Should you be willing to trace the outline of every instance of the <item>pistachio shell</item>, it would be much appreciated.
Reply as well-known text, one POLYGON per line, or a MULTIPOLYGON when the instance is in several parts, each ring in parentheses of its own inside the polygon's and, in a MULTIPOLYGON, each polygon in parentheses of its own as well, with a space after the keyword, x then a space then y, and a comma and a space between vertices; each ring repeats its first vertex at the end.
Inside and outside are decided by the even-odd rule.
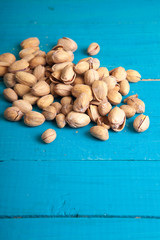
POLYGON ((92 57, 87 60, 87 61, 89 64, 89 69, 92 69, 97 70, 98 69, 100 65, 100 61, 96 58, 92 58, 92 57))
POLYGON ((25 60, 23 59, 16 61, 9 66, 8 71, 12 73, 14 73, 20 71, 24 71, 29 67, 29 63, 25 60))
POLYGON ((72 65, 73 67, 73 63, 69 62, 62 62, 64 63, 59 63, 55 64, 52 66, 52 70, 53 72, 56 71, 60 71, 64 69, 64 67, 66 67, 68 65, 72 65))
POLYGON ((73 100, 71 96, 67 96, 62 98, 61 99, 60 103, 63 105, 68 104, 72 104, 73 102, 73 100))
POLYGON ((112 105, 118 105, 122 100, 122 95, 117 91, 113 89, 109 91, 107 96, 109 101, 112 105))
POLYGON ((100 116, 97 120, 97 125, 99 125, 107 129, 110 129, 110 124, 108 118, 108 116, 100 116))
POLYGON ((89 71, 89 63, 85 61, 84 62, 80 62, 75 65, 74 70, 77 74, 82 74, 86 72, 88 69, 89 71))
POLYGON ((132 98, 131 98, 127 100, 127 104, 135 108, 137 114, 138 113, 144 113, 145 111, 145 105, 143 101, 138 98, 134 98, 136 97, 132 98))
POLYGON ((92 85, 92 89, 94 96, 96 99, 96 100, 100 101, 104 101, 102 100, 106 99, 106 97, 108 92, 108 88, 106 83, 102 81, 98 80, 99 81, 94 81, 92 85))
POLYGON ((54 97, 50 94, 46 95, 38 99, 37 104, 37 105, 40 109, 44 109, 51 105, 53 102, 54 101, 54 97))
POLYGON ((88 115, 83 113, 79 113, 71 111, 68 115, 67 114, 66 120, 70 127, 76 128, 83 127, 89 124, 90 123, 90 119, 88 115))
POLYGON ((32 105, 36 104, 36 103, 39 98, 40 97, 35 96, 31 93, 26 93, 28 94, 23 95, 23 99, 27 101, 32 105))
POLYGON ((29 126, 33 127, 38 126, 43 124, 45 120, 45 116, 44 118, 43 114, 40 113, 35 111, 31 111, 27 112, 24 116, 24 123, 29 126))
POLYGON ((45 58, 40 56, 35 56, 37 57, 32 58, 30 62, 29 63, 31 69, 32 67, 32 69, 38 66, 38 65, 42 65, 42 66, 46 64, 46 62, 45 58))
POLYGON ((53 142, 56 138, 56 134, 55 130, 51 129, 47 129, 42 135, 41 138, 44 142, 48 144, 49 143, 53 142))
POLYGON ((82 75, 80 75, 76 74, 76 77, 73 83, 73 85, 80 84, 84 84, 84 79, 82 75))
POLYGON ((84 76, 84 80, 85 84, 90 85, 92 85, 93 82, 97 80, 99 80, 99 75, 97 71, 93 69, 89 69, 89 70, 85 72, 84 76))
POLYGON ((56 122, 58 127, 60 128, 64 128, 66 124, 65 115, 61 113, 57 115, 56 118, 56 122))
POLYGON ((58 44, 62 45, 64 49, 64 50, 69 51, 69 50, 73 52, 77 50, 78 46, 77 46, 76 42, 69 38, 65 37, 62 38, 58 40, 58 44))
POLYGON ((11 88, 15 86, 16 83, 14 74, 12 73, 6 73, 3 78, 4 83, 6 87, 10 88, 11 86, 11 88))
POLYGON ((107 68, 105 67, 101 67, 97 69, 97 71, 99 75, 99 79, 102 80, 104 78, 108 77, 109 76, 109 72, 107 68))
POLYGON ((49 84, 48 84, 44 81, 40 81, 36 83, 32 88, 31 93, 36 96, 44 96, 49 94, 50 92, 50 88, 49 84))
POLYGON ((34 68, 33 74, 36 78, 38 80, 42 79, 41 78, 45 76, 45 67, 41 65, 39 65, 34 68))
POLYGON ((71 91, 73 87, 70 85, 61 84, 57 84, 54 89, 55 93, 58 95, 64 97, 62 96, 67 96, 71 95, 71 91))
POLYGON ((149 127, 150 123, 149 117, 142 114, 138 116, 137 116, 134 121, 133 125, 134 129, 138 132, 142 132, 146 131, 149 127))
POLYGON ((42 113, 44 116, 46 120, 52 120, 56 117, 57 111, 55 107, 53 106, 49 106, 45 108, 44 108, 42 113))
POLYGON ((23 116, 23 114, 18 107, 9 107, 4 111, 4 115, 5 119, 7 119, 9 121, 19 121, 23 116))
POLYGON ((18 97, 15 91, 11 88, 6 88, 5 90, 4 88, 3 94, 6 100, 10 102, 16 101, 18 98, 18 97))
POLYGON ((20 72, 16 72, 15 76, 15 80, 16 79, 18 83, 26 85, 30 87, 34 85, 35 83, 36 85, 37 80, 35 76, 33 74, 22 71, 18 71, 20 72))
POLYGON ((102 141, 108 140, 109 136, 108 131, 107 129, 101 126, 95 126, 91 128, 90 131, 91 135, 100 140, 104 140, 102 141))
POLYGON ((9 64, 10 65, 16 61, 16 60, 15 56, 11 53, 3 53, 5 54, 1 54, 0 57, 0 62, 5 62, 9 64))
POLYGON ((71 104, 66 104, 62 105, 62 106, 61 110, 62 114, 66 115, 70 112, 72 111, 73 107, 73 105, 71 104))
POLYGON ((97 122, 97 120, 100 116, 98 112, 98 107, 94 105, 90 105, 88 109, 87 108, 87 113, 90 118, 93 122, 97 122))
POLYGON ((129 105, 121 105, 120 107, 125 113, 127 118, 130 118, 134 116, 136 112, 135 108, 129 105))
POLYGON ((119 67, 114 69, 113 69, 111 73, 111 75, 115 77, 117 81, 118 82, 119 82, 126 79, 127 75, 127 74, 124 68, 123 67, 119 67))
POLYGON ((84 92, 80 94, 74 102, 73 109, 75 112, 80 112, 82 113, 86 111, 89 105, 89 99, 88 94, 87 94, 84 92))
POLYGON ((31 48, 39 46, 40 43, 38 38, 36 37, 32 37, 27 39, 26 39, 21 42, 21 44, 20 44, 22 48, 31 48))
POLYGON ((53 106, 56 108, 56 113, 59 114, 61 110, 62 106, 59 102, 55 102, 50 105, 53 106))
POLYGON ((98 105, 98 111, 101 116, 104 116, 109 113, 112 108, 112 105, 107 101, 103 101, 99 103, 101 104, 98 105))
POLYGON ((26 49, 22 49, 19 53, 19 57, 22 58, 26 57, 26 56, 34 53, 35 51, 35 49, 31 48, 24 48, 26 49))
POLYGON ((99 44, 94 42, 95 43, 91 43, 88 48, 87 51, 88 54, 91 55, 95 55, 99 53, 100 49, 100 48, 99 44))
POLYGON ((71 64, 67 65, 66 68, 65 66, 61 73, 61 80, 66 84, 70 84, 74 82, 76 75, 76 74, 73 69, 73 65, 69 65, 71 64))
POLYGON ((88 96, 89 98, 89 100, 90 102, 93 98, 91 88, 90 86, 83 84, 77 84, 73 86, 72 91, 72 95, 77 98, 81 93, 86 93, 88 96))
POLYGON ((118 107, 114 107, 110 112, 108 115, 108 119, 112 129, 117 132, 121 131, 124 128, 126 120, 125 113, 123 110, 118 107))
POLYGON ((27 112, 32 111, 32 106, 28 101, 20 99, 21 100, 18 100, 14 101, 12 106, 18 107, 21 111, 22 113, 26 113, 27 112))
POLYGON ((119 90, 122 95, 124 96, 128 94, 130 90, 130 86, 127 80, 122 80, 120 83, 120 90, 119 90))
POLYGON ((137 71, 133 70, 129 70, 125 71, 127 72, 127 80, 130 82, 136 82, 140 81, 141 77, 141 76, 137 71))
POLYGON ((7 72, 8 71, 8 67, 2 66, 0 66, 0 77, 4 76, 7 72))
POLYGON ((71 60, 71 54, 69 52, 65 51, 62 49, 58 50, 57 50, 52 53, 52 61, 55 63, 60 63, 67 62, 71 60))

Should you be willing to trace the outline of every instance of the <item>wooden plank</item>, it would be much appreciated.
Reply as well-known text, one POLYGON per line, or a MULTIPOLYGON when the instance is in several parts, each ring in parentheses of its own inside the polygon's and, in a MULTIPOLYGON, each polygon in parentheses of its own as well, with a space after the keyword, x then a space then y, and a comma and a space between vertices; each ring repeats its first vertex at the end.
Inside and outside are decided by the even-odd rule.
POLYGON ((103 162, 93 161, 92 162, 86 161, 79 162, 79 161, 72 162, 58 161, 54 162, 44 161, 25 161, 23 162, 1 162, 0 165, 0 216, 5 217, 47 216, 57 216, 94 217, 98 216, 103 217, 113 216, 134 217, 160 217, 160 176, 159 172, 160 166, 160 162, 155 162, 132 161, 128 162, 114 161, 103 162))
POLYGON ((40 219, 42 218, 33 219, 27 218, 29 219, 6 219, 0 220, 0 229, 1 227, 0 235, 0 239, 5 240, 42 240, 64 240, 73 239, 81 240, 85 239, 90 240, 114 240, 112 239, 120 240, 124 240, 151 239, 160 240, 160 234, 159 230, 160 220, 150 219, 87 219, 66 219, 62 218, 58 219, 40 219))

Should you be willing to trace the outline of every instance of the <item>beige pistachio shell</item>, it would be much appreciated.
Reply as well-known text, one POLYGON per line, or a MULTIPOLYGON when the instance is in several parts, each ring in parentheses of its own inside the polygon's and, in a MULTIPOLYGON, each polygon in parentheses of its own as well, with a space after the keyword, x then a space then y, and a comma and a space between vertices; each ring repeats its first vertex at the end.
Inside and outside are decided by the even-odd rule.
POLYGON ((118 132, 122 130, 123 130, 123 129, 125 125, 126 119, 125 112, 123 110, 118 107, 114 107, 110 112, 108 115, 108 119, 110 123, 111 127, 114 131, 118 132))
POLYGON ((44 81, 40 81, 38 82, 32 87, 31 92, 33 95, 38 96, 44 96, 49 94, 50 92, 50 88, 49 84, 48 84, 44 81))
POLYGON ((72 65, 73 67, 73 63, 69 62, 62 62, 64 63, 59 63, 55 64, 52 66, 52 70, 53 72, 56 71, 61 71, 68 65, 72 65))
POLYGON ((95 126, 91 128, 90 131, 91 135, 100 140, 104 141, 109 139, 109 137, 108 130, 105 128, 101 126, 95 126))
POLYGON ((9 121, 19 121, 23 116, 23 114, 19 108, 17 107, 11 106, 13 107, 9 107, 4 111, 4 115, 5 119, 7 119, 9 121))
POLYGON ((71 95, 71 91, 73 87, 70 85, 61 84, 57 84, 54 88, 55 93, 59 95, 59 96, 63 96, 62 97, 71 95))
POLYGON ((53 106, 56 108, 56 113, 59 114, 61 110, 62 106, 59 102, 55 102, 50 105, 53 106))
POLYGON ((127 103, 128 100, 134 98, 138 98, 138 94, 133 94, 135 95, 131 95, 124 99, 123 102, 126 103, 127 103))
POLYGON ((33 48, 39 46, 40 42, 38 38, 36 37, 32 37, 27 39, 26 39, 22 41, 20 45, 21 45, 22 48, 33 48))
POLYGON ((72 111, 67 115, 66 120, 67 124, 68 123, 70 127, 76 128, 83 127, 89 124, 90 123, 90 119, 88 115, 83 113, 80 113, 72 111))
POLYGON ((134 121, 133 125, 134 129, 138 132, 142 132, 146 131, 149 127, 150 123, 149 117, 145 115, 141 114, 142 115, 137 116, 134 121))
POLYGON ((127 74, 124 68, 123 67, 119 67, 114 69, 113 69, 111 73, 111 75, 115 77, 117 81, 118 82, 119 82, 126 79, 127 75, 127 74))
POLYGON ((69 65, 65 66, 61 73, 61 81, 62 79, 63 83, 68 84, 72 84, 74 82, 76 75, 76 74, 73 69, 73 65, 67 64, 69 65))
POLYGON ((100 102, 100 104, 98 106, 98 111, 101 116, 104 116, 109 113, 112 108, 112 104, 111 106, 110 102, 106 101, 104 101, 100 102))
POLYGON ((72 91, 72 95, 77 98, 81 93, 86 93, 88 95, 89 99, 90 102, 92 99, 93 99, 91 87, 87 85, 83 84, 77 84, 73 86, 72 91))
POLYGON ((36 78, 38 80, 44 77, 45 75, 45 67, 41 65, 39 65, 34 68, 33 74, 36 78))
POLYGON ((0 77, 4 76, 8 71, 8 67, 2 66, 0 66, 0 77))
POLYGON ((51 105, 53 102, 54 101, 54 97, 50 94, 46 95, 38 99, 37 104, 37 105, 40 109, 44 109, 51 105))
POLYGON ((35 49, 33 48, 24 48, 26 49, 22 49, 19 53, 19 57, 22 58, 23 58, 29 55, 34 53, 35 51, 35 49))
POLYGON ((119 105, 117 104, 121 103, 122 99, 122 95, 117 91, 113 89, 109 91, 107 96, 109 101, 112 105, 119 105))
POLYGON ((26 85, 30 87, 34 85, 35 83, 36 85, 37 80, 35 76, 33 74, 22 71, 18 71, 20 72, 16 72, 15 77, 15 78, 18 83, 26 85))
POLYGON ((54 129, 48 129, 41 135, 41 139, 44 140, 42 141, 48 144, 49 143, 53 142, 56 138, 56 133, 54 129))
POLYGON ((100 47, 98 43, 93 42, 93 43, 90 44, 87 50, 87 53, 90 55, 97 55, 99 53, 100 49, 100 47))
POLYGON ((87 108, 87 113, 90 118, 93 122, 97 122, 97 120, 100 116, 98 111, 98 107, 95 105, 90 105, 88 109, 87 108))
POLYGON ((82 74, 89 70, 89 63, 85 61, 84 62, 82 61, 83 62, 78 62, 74 67, 74 71, 78 74, 82 74))
POLYGON ((27 69, 29 66, 29 64, 26 60, 22 59, 17 61, 16 61, 9 66, 8 71, 9 72, 14 73, 19 71, 23 71, 27 70, 27 69))
POLYGON ((94 81, 92 85, 92 88, 93 94, 96 100, 101 101, 105 100, 107 96, 108 90, 107 84, 103 81, 99 80, 98 81, 94 81))
POLYGON ((64 37, 58 40, 58 45, 62 45, 64 49, 64 50, 68 51, 72 51, 72 52, 76 51, 78 47, 75 41, 67 37, 64 37))
POLYGON ((3 78, 4 83, 6 87, 11 88, 15 86, 16 82, 15 77, 13 73, 6 73, 3 78))
POLYGON ((38 126, 43 124, 45 120, 45 116, 44 118, 43 114, 40 113, 35 111, 31 111, 27 112, 24 116, 24 123, 29 126, 33 127, 38 126))
POLYGON ((133 70, 128 70, 126 71, 127 73, 127 77, 126 77, 129 82, 136 82, 140 81, 141 77, 141 76, 137 71, 133 70))
POLYGON ((55 107, 53 106, 49 106, 45 108, 44 108, 42 113, 44 116, 46 120, 52 120, 56 117, 57 111, 55 107))
POLYGON ((97 71, 93 69, 89 69, 89 70, 85 72, 84 76, 84 80, 85 84, 90 85, 92 85, 94 81, 99 80, 99 75, 97 71))
POLYGON ((84 92, 80 94, 74 102, 73 106, 73 110, 76 112, 84 113, 87 109, 89 106, 89 99, 88 94, 87 94, 84 92))
POLYGON ((100 116, 97 120, 97 125, 99 125, 107 129, 110 129, 110 124, 108 118, 108 116, 104 115, 106 116, 100 116))
POLYGON ((12 106, 18 107, 21 111, 21 112, 25 114, 27 112, 32 111, 32 106, 28 101, 20 99, 21 100, 18 100, 14 101, 12 106))
POLYGON ((69 104, 73 104, 73 100, 71 96, 68 96, 61 98, 60 102, 62 105, 69 104))
POLYGON ((130 118, 134 116, 136 112, 135 108, 129 105, 121 105, 120 108, 124 111, 127 118, 130 118))
POLYGON ((145 105, 143 101, 138 98, 131 98, 127 100, 127 104, 135 108, 136 109, 136 113, 144 113, 145 111, 145 105))
POLYGON ((11 53, 3 53, 5 54, 1 54, 0 57, 0 62, 8 63, 9 65, 8 66, 15 62, 16 60, 15 56, 11 53))
POLYGON ((109 72, 107 68, 105 67, 101 67, 97 69, 97 71, 99 75, 99 79, 101 80, 109 76, 109 72))
POLYGON ((13 102, 17 100, 18 98, 18 96, 16 92, 11 88, 6 88, 5 90, 4 88, 3 94, 6 100, 10 102, 13 102))
POLYGON ((66 118, 64 114, 60 113, 56 116, 56 122, 58 127, 60 128, 64 128, 66 124, 66 118))
POLYGON ((72 111, 73 107, 73 105, 71 104, 65 104, 63 105, 62 106, 61 111, 65 116, 70 112, 72 111))
POLYGON ((72 59, 71 53, 63 50, 64 49, 58 49, 60 50, 53 51, 52 56, 51 55, 53 63, 60 63, 67 62, 72 60, 71 57, 72 59))
POLYGON ((32 58, 30 62, 29 60, 29 65, 31 69, 33 69, 39 65, 43 65, 42 66, 46 64, 46 62, 45 58, 40 56, 35 56, 37 57, 32 58))
POLYGON ((130 86, 128 81, 126 80, 122 80, 120 83, 120 90, 119 90, 122 95, 124 96, 128 94, 130 90, 130 86))
POLYGON ((23 99, 27 101, 32 105, 36 104, 36 103, 39 98, 38 96, 34 96, 33 94, 29 92, 30 93, 28 93, 24 95, 23 94, 23 99))

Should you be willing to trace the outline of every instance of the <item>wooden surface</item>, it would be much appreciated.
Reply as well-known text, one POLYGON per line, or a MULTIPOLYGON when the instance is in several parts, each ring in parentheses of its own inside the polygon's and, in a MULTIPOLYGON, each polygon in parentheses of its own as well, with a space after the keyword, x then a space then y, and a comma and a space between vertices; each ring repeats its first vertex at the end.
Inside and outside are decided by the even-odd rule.
MULTIPOLYGON (((149 130, 141 134, 134 133, 132 125, 134 118, 128 121, 124 131, 117 133, 110 131, 110 138, 105 143, 90 137, 89 130, 92 125, 77 130, 67 127, 59 130, 54 122, 48 122, 37 128, 31 128, 24 126, 23 121, 16 123, 11 123, 3 119, 3 110, 11 105, 3 99, 2 93, 4 86, 0 81, 0 240, 37 240, 42 239, 46 240, 91 239, 127 240, 132 239, 160 239, 159 227, 160 223, 160 123, 160 93, 160 82, 143 81, 136 84, 131 84, 130 94, 138 93, 140 98, 146 103, 146 114, 150 116, 151 124, 149 130), (57 131, 57 140, 52 144, 46 145, 41 142, 40 136, 44 130, 51 127, 57 131)), ((49 51, 59 38, 65 36, 73 38, 77 43, 79 48, 75 55, 75 63, 81 58, 86 56, 86 48, 92 41, 100 43, 101 51, 97 56, 101 62, 101 66, 106 66, 109 70, 118 66, 138 70, 144 79, 160 79, 160 4, 159 0, 147 1, 132 1, 127 0, 119 1, 79 1, 67 0, 57 1, 17 0, 1 2, 0 27, 1 31, 0 40, 0 53, 11 52, 17 56, 20 49, 19 43, 27 37, 38 36, 41 42, 41 48, 45 51, 49 51)))

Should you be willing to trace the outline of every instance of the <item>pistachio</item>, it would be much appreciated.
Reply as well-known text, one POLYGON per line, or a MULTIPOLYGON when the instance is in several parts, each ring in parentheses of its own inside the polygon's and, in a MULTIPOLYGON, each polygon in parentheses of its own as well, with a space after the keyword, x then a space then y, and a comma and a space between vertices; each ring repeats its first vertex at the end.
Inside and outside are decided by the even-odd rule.
POLYGON ((109 137, 108 130, 105 128, 101 126, 93 126, 90 130, 91 135, 100 140, 104 141, 109 139, 109 137))
POLYGON ((27 61, 28 62, 29 62, 35 57, 34 54, 30 54, 26 56, 23 58, 23 59, 27 61))
POLYGON ((131 98, 127 100, 127 104, 135 108, 137 114, 138 113, 144 113, 145 111, 145 105, 143 101, 138 98, 131 98))
POLYGON ((6 100, 10 102, 12 102, 18 99, 18 97, 15 91, 11 88, 6 88, 5 90, 4 88, 3 94, 6 100))
POLYGON ((52 120, 56 117, 57 111, 55 107, 53 106, 49 106, 45 108, 44 108, 42 113, 44 116, 46 120, 52 120))
POLYGON ((111 75, 115 77, 117 81, 118 82, 119 82, 126 79, 127 75, 127 74, 124 68, 122 67, 118 67, 114 69, 113 69, 111 73, 111 75))
POLYGON ((6 87, 10 88, 11 86, 11 88, 15 86, 16 83, 15 78, 13 73, 6 73, 3 78, 4 83, 6 87))
POLYGON ((108 115, 108 119, 112 129, 117 132, 121 131, 124 128, 126 120, 125 113, 123 110, 118 107, 114 107, 110 112, 108 115))
POLYGON ((68 64, 62 71, 61 76, 61 80, 66 84, 72 84, 74 82, 76 75, 76 74, 73 69, 73 65, 68 64))
POLYGON ((83 113, 79 113, 72 111, 67 115, 66 120, 67 124, 68 123, 70 127, 76 128, 83 127, 89 124, 90 123, 90 119, 88 115, 83 113))
POLYGON ((53 142, 56 138, 56 134, 55 130, 51 129, 47 129, 42 135, 41 138, 44 142, 48 144, 49 143, 53 142))
POLYGON ((12 106, 18 107, 21 111, 22 113, 26 113, 27 112, 32 111, 32 106, 28 101, 20 99, 21 100, 18 100, 14 101, 12 106))
POLYGON ((26 85, 30 87, 34 85, 35 83, 36 85, 37 80, 35 76, 33 74, 22 71, 18 71, 20 72, 16 72, 15 76, 15 80, 16 79, 18 83, 26 85))
POLYGON ((76 43, 76 42, 69 38, 65 37, 62 38, 58 40, 58 45, 62 45, 64 49, 64 50, 68 51, 72 51, 72 52, 76 51, 78 47, 76 43))
POLYGON ((62 105, 69 104, 73 104, 73 100, 71 96, 65 96, 67 97, 63 97, 60 102, 62 105))
POLYGON ((101 67, 97 69, 97 71, 99 75, 99 79, 101 80, 109 76, 109 72, 107 68, 105 67, 101 67))
POLYGON ((57 84, 54 88, 55 93, 58 94, 58 95, 64 97, 62 96, 67 96, 71 95, 71 91, 73 87, 70 85, 61 84, 57 84))
POLYGON ((46 57, 46 53, 45 52, 40 50, 36 50, 33 54, 35 55, 33 56, 39 56, 45 58, 46 57))
POLYGON ((50 79, 53 83, 59 83, 59 82, 61 79, 61 72, 63 71, 58 70, 60 71, 54 71, 52 74, 51 72, 50 79))
POLYGON ((44 118, 43 114, 40 113, 35 111, 31 111, 27 112, 24 116, 24 123, 29 126, 33 127, 38 126, 43 124, 45 120, 45 116, 44 118))
POLYGON ((35 51, 35 49, 31 48, 24 48, 26 49, 22 49, 19 53, 19 57, 22 58, 26 57, 26 56, 34 53, 35 51))
POLYGON ((112 105, 107 101, 103 101, 99 103, 101 104, 98 105, 98 111, 101 116, 104 116, 109 113, 112 108, 112 105))
POLYGON ((138 132, 142 132, 146 131, 149 127, 150 123, 149 117, 145 115, 141 114, 142 115, 137 116, 134 121, 133 125, 134 129, 138 132))
POLYGON ((134 116, 136 112, 135 108, 129 105, 121 105, 120 108, 124 111, 127 118, 130 118, 134 116))
POLYGON ((5 54, 1 54, 0 57, 0 62, 8 63, 9 65, 8 66, 15 62, 16 60, 15 56, 11 53, 3 53, 5 54))
POLYGON ((115 88, 115 87, 117 83, 116 78, 112 76, 109 76, 102 79, 105 83, 106 83, 108 87, 108 91, 109 91, 115 88))
POLYGON ((14 73, 20 71, 26 71, 29 66, 29 64, 26 60, 22 59, 17 61, 16 61, 9 66, 8 71, 12 73, 14 73))
POLYGON ((0 77, 4 76, 7 72, 8 70, 8 68, 4 66, 0 66, 0 77))
POLYGON ((89 69, 89 70, 85 72, 84 76, 84 80, 85 84, 90 85, 92 85, 93 82, 97 80, 99 80, 99 75, 97 71, 93 69, 89 69))
POLYGON ((107 94, 108 92, 108 88, 106 83, 100 80, 96 80, 98 81, 94 81, 92 85, 92 89, 94 96, 96 99, 96 100, 100 101, 104 101, 102 100, 106 99, 107 94))
POLYGON ((23 114, 18 107, 9 107, 4 111, 4 115, 5 119, 7 119, 9 121, 19 121, 23 116, 23 114))
POLYGON ((74 102, 73 109, 75 112, 79 112, 84 113, 87 109, 89 105, 89 99, 88 95, 84 92, 80 94, 74 102))
POLYGON ((54 97, 55 94, 54 89, 55 85, 56 84, 52 83, 50 85, 50 92, 54 97))
POLYGON ((52 54, 56 51, 52 50, 50 51, 46 54, 46 61, 48 65, 53 65, 54 61, 53 63, 52 54))
POLYGON ((133 70, 128 70, 126 71, 127 73, 127 77, 126 77, 129 82, 136 82, 140 81, 141 77, 141 76, 137 71, 133 70))
POLYGON ((130 90, 130 86, 127 80, 122 80, 120 83, 120 90, 119 90, 122 95, 124 96, 128 94, 130 90))
POLYGON ((122 95, 117 91, 113 89, 109 91, 107 96, 109 101, 112 105, 119 105, 117 104, 121 103, 122 99, 122 95))
POLYGON ((93 99, 91 87, 87 85, 83 84, 77 84, 73 86, 72 91, 72 95, 77 98, 81 93, 86 93, 88 95, 89 99, 90 102, 92 99, 93 99))
POLYGON ((59 63, 55 64, 52 66, 52 70, 53 72, 56 71, 61 71, 68 65, 72 65, 73 67, 73 63, 69 62, 62 62, 64 63, 59 63))
POLYGON ((24 100, 28 101, 31 105, 37 104, 36 103, 39 98, 40 97, 35 96, 31 93, 26 93, 28 94, 23 95, 23 100, 24 100))
POLYGON ((33 38, 29 38, 22 41, 20 45, 21 45, 22 48, 31 48, 39 46, 40 42, 38 38, 36 37, 31 37, 33 38))
POLYGON ((84 79, 82 75, 80 75, 76 74, 76 77, 73 83, 73 85, 80 84, 84 84, 84 79))
POLYGON ((42 66, 46 64, 46 62, 45 58, 40 56, 37 56, 32 59, 31 60, 29 63, 31 69, 32 68, 33 69, 34 68, 38 66, 38 65, 42 65, 42 66))
POLYGON ((54 97, 50 94, 46 95, 38 99, 37 104, 37 105, 40 109, 44 109, 51 105, 53 102, 54 101, 54 97))
POLYGON ((108 118, 108 116, 100 116, 97 120, 97 125, 99 125, 107 129, 110 129, 110 124, 108 118))
POLYGON ((71 104, 64 104, 66 105, 62 105, 61 112, 65 115, 66 115, 70 112, 72 111, 73 107, 73 105, 71 104))
POLYGON ((98 69, 100 65, 100 61, 96 58, 92 58, 92 57, 87 60, 87 61, 89 64, 89 69, 92 69, 97 70, 98 69))
POLYGON ((98 107, 94 105, 90 105, 88 109, 87 108, 87 113, 90 118, 93 122, 96 122, 97 120, 100 116, 98 112, 98 107))
POLYGON ((38 80, 42 79, 41 78, 45 76, 45 67, 41 65, 39 65, 34 68, 33 74, 36 78, 38 80))
POLYGON ((36 83, 32 88, 31 93, 36 96, 44 96, 49 94, 50 92, 50 88, 49 84, 48 84, 44 81, 40 81, 36 83))
POLYGON ((59 113, 56 117, 56 122, 58 127, 60 128, 64 128, 66 124, 65 115, 61 113, 59 113))
POLYGON ((61 110, 62 106, 59 102, 55 102, 50 105, 53 106, 56 108, 56 113, 59 114, 61 110))
POLYGON ((85 73, 88 69, 89 71, 89 63, 85 61, 83 62, 79 62, 75 65, 74 70, 77 74, 82 74, 85 73))
POLYGON ((98 43, 91 43, 88 48, 87 51, 88 54, 91 55, 95 55, 99 53, 100 49, 100 47, 98 43))
POLYGON ((72 58, 72 57, 70 52, 66 51, 65 51, 62 49, 58 50, 57 50, 53 52, 51 58, 52 56, 52 61, 55 63, 60 63, 67 62, 73 59, 72 58))
POLYGON ((128 99, 137 98, 138 98, 138 94, 133 94, 135 95, 132 95, 128 97, 123 100, 124 103, 127 103, 128 99))

